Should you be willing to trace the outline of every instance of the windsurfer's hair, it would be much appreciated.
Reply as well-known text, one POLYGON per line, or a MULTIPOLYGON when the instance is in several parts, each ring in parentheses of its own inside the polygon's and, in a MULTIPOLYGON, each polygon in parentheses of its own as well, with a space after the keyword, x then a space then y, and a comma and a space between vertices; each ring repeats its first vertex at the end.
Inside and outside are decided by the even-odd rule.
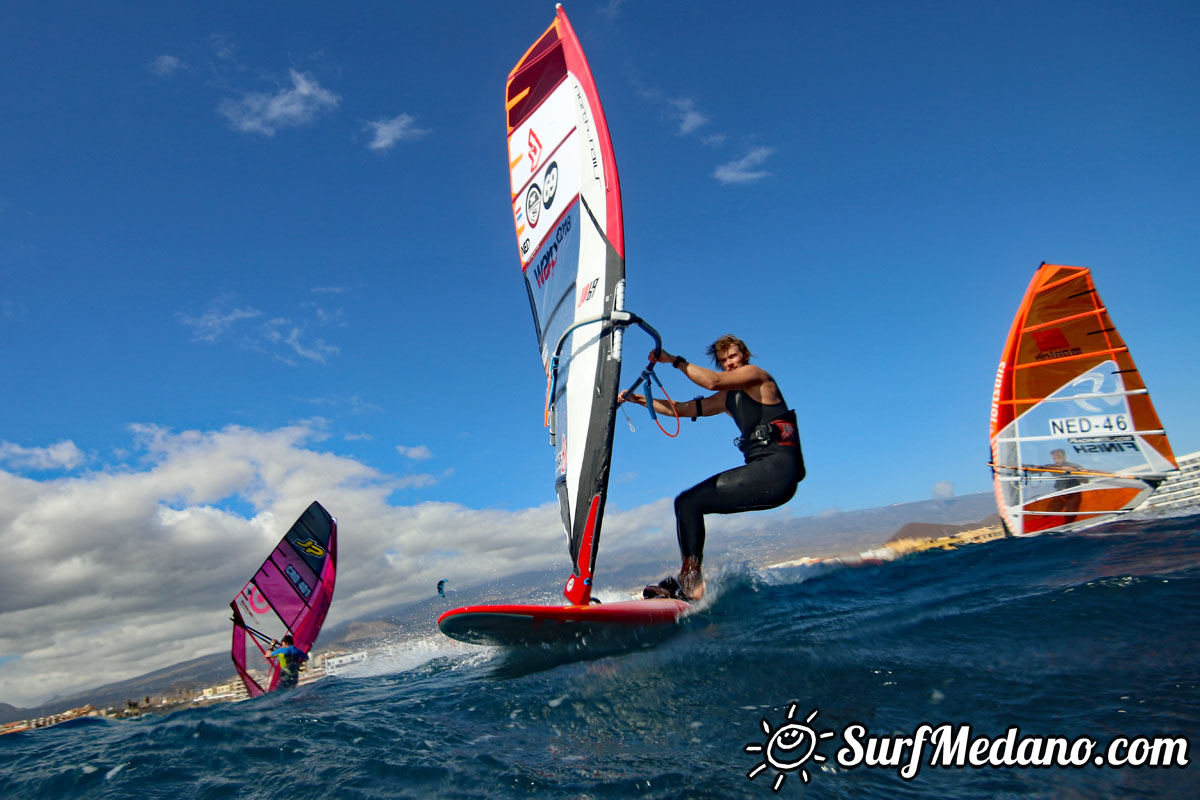
POLYGON ((731 334, 726 334, 718 339, 711 345, 707 348, 707 355, 713 360, 714 364, 719 364, 721 354, 731 346, 737 346, 745 356, 747 360, 753 355, 743 340, 731 334))

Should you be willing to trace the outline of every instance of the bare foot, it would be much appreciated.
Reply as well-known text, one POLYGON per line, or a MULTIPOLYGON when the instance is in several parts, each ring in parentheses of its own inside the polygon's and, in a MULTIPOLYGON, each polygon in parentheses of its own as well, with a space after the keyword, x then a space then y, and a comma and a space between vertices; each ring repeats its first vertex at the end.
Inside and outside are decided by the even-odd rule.
POLYGON ((704 594, 705 586, 701 571, 700 559, 693 557, 684 558, 679 578, 682 589, 685 595, 693 600, 699 600, 704 594))

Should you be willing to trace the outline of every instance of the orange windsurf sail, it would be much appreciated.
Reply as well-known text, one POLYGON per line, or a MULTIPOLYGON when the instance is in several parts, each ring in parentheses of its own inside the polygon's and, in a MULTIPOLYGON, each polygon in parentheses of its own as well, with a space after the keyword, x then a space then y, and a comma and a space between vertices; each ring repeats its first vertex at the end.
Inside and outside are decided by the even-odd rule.
POLYGON ((1178 467, 1143 380, 1095 288, 1089 268, 1042 263, 1031 282, 1015 318, 1003 352, 994 388, 989 432, 998 511, 1011 535, 1022 535, 1088 527, 1137 508, 1165 476, 1178 467))

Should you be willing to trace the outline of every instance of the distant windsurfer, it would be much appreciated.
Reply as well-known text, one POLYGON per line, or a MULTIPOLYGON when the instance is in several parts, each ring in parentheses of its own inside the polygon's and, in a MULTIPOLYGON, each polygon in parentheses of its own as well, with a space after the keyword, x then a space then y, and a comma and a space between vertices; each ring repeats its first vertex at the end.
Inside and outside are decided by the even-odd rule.
POLYGON ((279 666, 280 676, 278 688, 293 688, 298 684, 300 670, 304 668, 304 664, 308 659, 308 654, 294 646, 292 634, 286 634, 280 642, 273 642, 273 648, 265 657, 267 661, 275 660, 279 666))
MULTIPOLYGON (((1082 493, 1076 492, 1071 494, 1059 495, 1051 498, 1047 510, 1053 512, 1065 512, 1067 522, 1073 521, 1075 517, 1073 513, 1079 510, 1082 499, 1082 493)), ((1066 460, 1065 450, 1056 448, 1050 451, 1053 463, 1047 465, 1043 465, 1042 469, 1048 469, 1060 474, 1072 475, 1072 471, 1084 469, 1080 465, 1066 460)), ((1059 491, 1066 490, 1083 484, 1085 480, 1081 478, 1067 477, 1053 481, 1053 491, 1059 491)))
MULTIPOLYGON (((651 361, 672 364, 695 384, 716 394, 671 406, 667 400, 653 399, 655 411, 696 418, 724 413, 732 416, 742 435, 735 442, 744 455, 745 465, 712 476, 678 495, 675 500, 677 534, 682 561, 678 584, 684 598, 699 599, 705 590, 701 567, 705 537, 704 514, 712 513, 726 514, 775 508, 790 500, 805 473, 795 413, 789 409, 773 377, 757 365, 750 364, 751 352, 743 340, 728 334, 715 341, 706 351, 721 371, 705 368, 661 349, 650 354, 651 361)), ((670 578, 658 587, 647 587, 647 592, 671 596, 670 578)), ((619 399, 645 405, 645 395, 624 392, 619 399)))

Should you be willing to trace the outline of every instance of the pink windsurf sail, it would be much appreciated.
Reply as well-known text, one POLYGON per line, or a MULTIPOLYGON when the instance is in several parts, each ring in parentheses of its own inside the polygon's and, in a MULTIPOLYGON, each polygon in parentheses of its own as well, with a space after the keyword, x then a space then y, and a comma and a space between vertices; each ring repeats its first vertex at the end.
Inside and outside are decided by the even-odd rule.
POLYGON ((280 681, 280 666, 275 660, 267 661, 266 656, 286 634, 291 634, 294 646, 307 653, 312 649, 330 606, 335 584, 337 552, 337 522, 318 502, 313 502, 288 531, 270 555, 232 601, 233 619, 232 660, 251 698, 276 689, 280 681))

